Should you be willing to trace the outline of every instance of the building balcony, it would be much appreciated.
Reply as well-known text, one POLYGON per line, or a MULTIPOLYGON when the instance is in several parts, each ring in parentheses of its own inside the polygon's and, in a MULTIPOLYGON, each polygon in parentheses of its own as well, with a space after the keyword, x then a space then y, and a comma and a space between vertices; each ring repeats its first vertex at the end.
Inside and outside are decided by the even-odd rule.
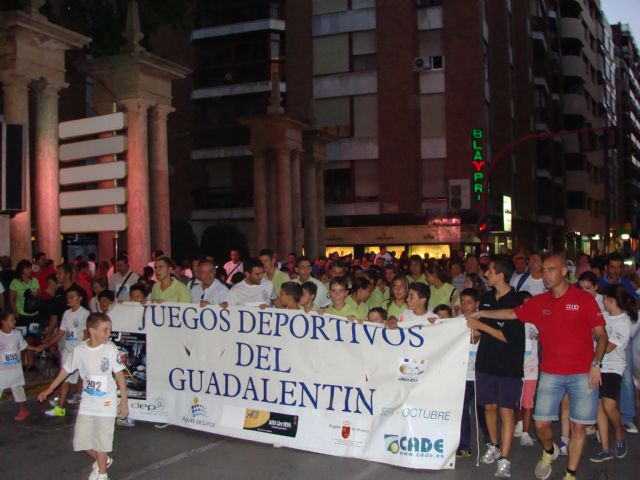
POLYGON ((582 0, 562 0, 560 6, 561 16, 564 18, 579 18, 582 11, 584 7, 582 0))
POLYGON ((564 96, 564 111, 565 115, 581 116, 586 119, 588 112, 586 107, 585 98, 582 94, 566 93, 564 96))
POLYGON ((191 38, 192 41, 219 37, 264 31, 277 31, 284 32, 286 27, 285 21, 277 19, 258 19, 249 21, 217 26, 202 28, 192 31, 191 38))
POLYGON ((562 55, 562 63, 563 73, 565 77, 576 77, 582 79, 586 75, 584 62, 580 56, 566 55, 562 55))
POLYGON ((261 21, 266 19, 283 21, 285 18, 284 0, 271 0, 270 2, 256 1, 248 8, 247 2, 237 2, 237 4, 229 6, 220 6, 220 2, 198 2, 198 7, 194 13, 193 17, 196 29, 208 29, 214 27, 229 27, 229 26, 249 23, 253 21, 261 21))
POLYGON ((595 234, 604 232, 605 228, 605 220, 604 216, 594 217, 588 209, 579 209, 567 208, 565 214, 567 222, 567 231, 572 232, 580 232, 583 234, 595 234))

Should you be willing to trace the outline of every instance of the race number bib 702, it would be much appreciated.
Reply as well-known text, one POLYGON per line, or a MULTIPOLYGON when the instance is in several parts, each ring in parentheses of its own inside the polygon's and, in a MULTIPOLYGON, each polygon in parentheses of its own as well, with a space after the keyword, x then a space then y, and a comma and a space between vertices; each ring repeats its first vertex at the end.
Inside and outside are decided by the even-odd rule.
POLYGON ((97 397, 101 397, 107 394, 107 376, 97 376, 93 375, 88 377, 85 381, 84 392, 91 396, 97 397))
POLYGON ((2 354, 2 362, 3 366, 10 366, 17 365, 21 363, 20 358, 20 354, 17 352, 6 352, 2 354))

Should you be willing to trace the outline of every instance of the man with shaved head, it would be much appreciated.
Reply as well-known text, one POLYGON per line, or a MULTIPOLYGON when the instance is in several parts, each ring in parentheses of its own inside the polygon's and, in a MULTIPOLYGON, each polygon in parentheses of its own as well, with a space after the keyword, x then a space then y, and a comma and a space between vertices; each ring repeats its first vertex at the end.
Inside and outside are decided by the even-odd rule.
POLYGON ((542 480, 551 476, 551 464, 559 455, 559 448, 554 444, 551 423, 559 418, 558 411, 563 396, 568 393, 570 404, 571 438, 567 470, 564 479, 574 479, 585 444, 586 426, 596 423, 598 400, 598 389, 601 383, 600 369, 608 340, 605 328, 605 322, 594 298, 589 294, 574 286, 568 284, 565 279, 568 272, 565 259, 559 255, 552 255, 543 261, 543 278, 548 291, 534 297, 526 303, 514 309, 507 309, 476 312, 467 317, 469 328, 477 329, 480 316, 500 320, 517 320, 534 324, 539 332, 543 352, 534 417, 537 434, 544 449, 541 459, 535 467, 535 477, 542 480), (598 339, 594 353, 593 335, 598 339))

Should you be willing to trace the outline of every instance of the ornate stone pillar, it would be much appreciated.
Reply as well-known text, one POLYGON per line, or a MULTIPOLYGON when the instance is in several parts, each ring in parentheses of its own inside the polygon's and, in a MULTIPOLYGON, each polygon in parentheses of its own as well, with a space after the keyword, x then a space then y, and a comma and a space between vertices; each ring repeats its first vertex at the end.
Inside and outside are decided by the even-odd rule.
POLYGON ((317 237, 319 255, 324 255, 326 250, 326 238, 325 215, 325 203, 324 180, 324 162, 316 162, 316 182, 318 222, 317 237))
POLYGON ((302 201, 304 213, 304 241, 305 255, 310 257, 313 261, 320 253, 318 246, 318 217, 317 182, 316 175, 317 169, 314 159, 305 153, 304 156, 302 182, 302 201))
POLYGON ((20 259, 27 259, 32 260, 30 183, 29 154, 29 109, 28 94, 30 79, 22 75, 6 74, 0 78, 3 84, 4 96, 4 120, 8 123, 23 124, 23 174, 22 178, 23 186, 23 211, 17 213, 10 219, 10 250, 14 266, 20 259))
POLYGON ((254 216, 254 249, 256 252, 268 246, 268 217, 269 213, 268 208, 268 178, 267 161, 264 150, 257 150, 253 156, 253 194, 254 216))
POLYGON ((36 110, 34 184, 36 188, 34 193, 35 207, 35 240, 36 250, 45 253, 58 264, 62 258, 61 248, 59 187, 59 167, 58 116, 58 96, 60 89, 66 86, 53 84, 42 79, 34 84, 37 95, 36 110))
POLYGON ((277 211, 277 250, 279 258, 284 259, 293 248, 292 233, 292 197, 291 184, 292 180, 291 163, 291 149, 285 146, 280 148, 277 153, 277 211))
POLYGON ((301 181, 300 150, 296 149, 292 151, 291 158, 291 191, 292 213, 293 251, 298 255, 300 255, 302 250, 302 221, 301 188, 301 181))
POLYGON ((150 112, 150 132, 151 138, 150 151, 151 155, 150 162, 150 183, 151 189, 150 193, 151 213, 151 244, 153 249, 162 249, 166 255, 170 255, 171 249, 170 220, 170 200, 167 132, 167 116, 173 110, 170 106, 159 104, 152 108, 150 112))
POLYGON ((133 99, 119 102, 126 108, 128 120, 128 149, 127 153, 128 171, 127 183, 128 197, 127 214, 128 212, 127 249, 132 270, 140 274, 150 258, 150 220, 149 197, 149 182, 147 118, 149 103, 139 99, 133 99))

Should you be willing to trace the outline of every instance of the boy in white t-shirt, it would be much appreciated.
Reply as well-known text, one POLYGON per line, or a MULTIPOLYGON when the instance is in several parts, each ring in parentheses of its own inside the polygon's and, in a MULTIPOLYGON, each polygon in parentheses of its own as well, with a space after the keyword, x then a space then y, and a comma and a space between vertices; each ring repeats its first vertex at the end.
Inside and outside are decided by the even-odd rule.
POLYGON ((78 371, 84 382, 84 390, 74 431, 73 445, 74 451, 84 451, 95 460, 90 480, 108 480, 107 469, 113 461, 107 454, 112 451, 115 417, 119 414, 123 418, 128 416, 127 391, 123 372, 124 368, 119 357, 117 347, 110 341, 111 331, 111 321, 107 315, 102 313, 93 313, 88 318, 86 323, 89 339, 80 343, 65 360, 59 374, 50 386, 37 397, 41 403, 58 387, 71 372, 78 371), (116 383, 121 396, 118 410, 116 383))
POLYGON ((15 418, 16 421, 21 421, 26 419, 30 415, 25 406, 26 398, 24 387, 25 383, 21 360, 21 352, 26 349, 35 350, 35 347, 29 346, 20 331, 15 328, 16 324, 15 315, 9 311, 0 311, 0 398, 5 389, 11 389, 14 401, 19 405, 19 411, 15 418))
MULTIPOLYGON (((81 305, 83 297, 81 286, 73 285, 66 291, 66 299, 70 308, 64 312, 58 331, 49 341, 40 345, 37 350, 42 351, 48 348, 55 343, 59 341, 59 350, 61 354, 61 366, 70 358, 75 348, 81 343, 85 336, 86 322, 90 312, 81 305)), ((60 392, 59 403, 51 409, 46 411, 44 415, 55 417, 62 417, 66 415, 65 405, 71 384, 78 384, 78 374, 74 373, 68 376, 62 385, 60 392)), ((75 398, 69 400, 69 403, 76 403, 79 399, 77 395, 75 398)), ((78 385, 78 396, 83 386, 78 385)))
MULTIPOLYGON (((529 323, 525 323, 525 350, 523 368, 524 373, 523 382, 523 388, 521 398, 521 409, 518 413, 518 421, 515 428, 514 437, 519 438, 521 446, 528 447, 533 446, 534 440, 529 433, 534 405, 534 399, 539 372, 538 339, 539 332, 533 324, 529 323)), ((533 295, 529 292, 524 290, 517 293, 525 304, 533 295)))
MULTIPOLYGON (((470 337, 469 355, 466 382, 462 416, 460 440, 458 448, 456 452, 456 457, 467 457, 471 456, 471 401, 474 396, 475 370, 475 364, 480 338, 478 331, 472 330, 470 337)), ((480 303, 480 295, 476 289, 464 289, 460 295, 460 306, 462 315, 467 315, 479 309, 480 303)), ((477 406, 474 401, 474 406, 480 427, 486 436, 488 435, 484 415, 484 408, 481 406, 477 406)))

